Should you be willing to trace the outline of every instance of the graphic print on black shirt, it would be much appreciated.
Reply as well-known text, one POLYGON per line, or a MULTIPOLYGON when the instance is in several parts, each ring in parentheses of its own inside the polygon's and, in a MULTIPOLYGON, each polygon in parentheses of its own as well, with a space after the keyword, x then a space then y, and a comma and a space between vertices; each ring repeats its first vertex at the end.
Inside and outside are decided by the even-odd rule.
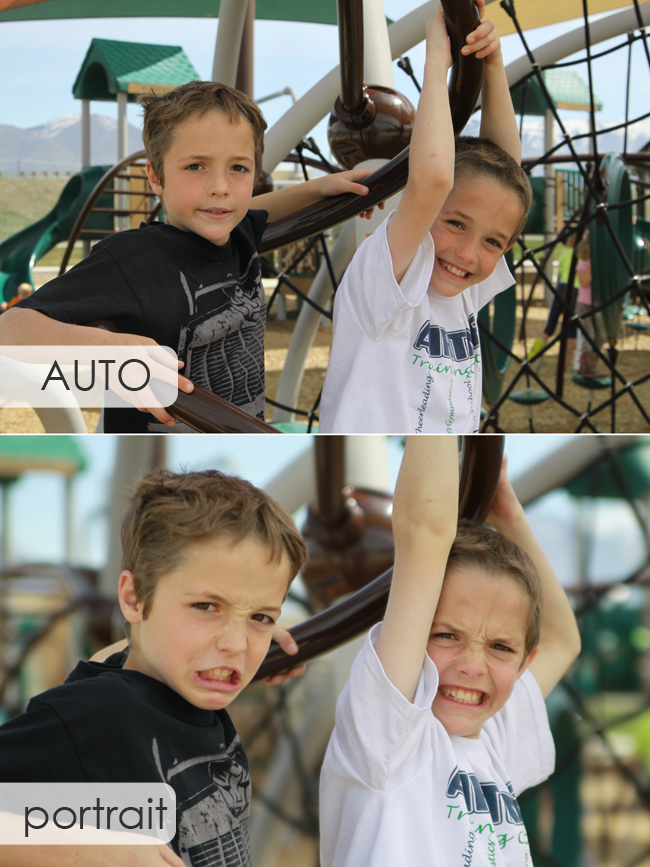
POLYGON ((240 274, 227 273, 225 280, 192 290, 185 275, 181 272, 180 280, 189 303, 189 319, 181 329, 177 352, 180 359, 185 361, 184 374, 197 384, 264 421, 264 357, 265 303, 259 259, 255 252, 240 274))
POLYGON ((248 762, 239 738, 236 734, 229 745, 223 745, 220 751, 211 755, 201 755, 179 762, 167 755, 164 740, 153 739, 152 750, 162 780, 172 786, 176 793, 176 810, 177 834, 173 846, 185 863, 194 867, 251 867, 252 863, 248 835, 248 827, 250 808, 250 778, 248 762))

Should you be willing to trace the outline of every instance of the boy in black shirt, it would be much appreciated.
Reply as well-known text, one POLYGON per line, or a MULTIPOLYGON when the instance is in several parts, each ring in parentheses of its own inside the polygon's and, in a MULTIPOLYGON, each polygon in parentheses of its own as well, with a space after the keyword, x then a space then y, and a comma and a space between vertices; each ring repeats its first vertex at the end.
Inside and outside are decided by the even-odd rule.
MULTIPOLYGON (((265 299, 257 250, 268 219, 275 219, 332 195, 348 192, 364 195, 368 189, 357 182, 373 171, 369 169, 337 173, 255 198, 258 210, 249 210, 254 185, 261 172, 265 119, 251 98, 222 84, 193 81, 161 96, 144 96, 143 139, 148 156, 147 171, 153 191, 162 197, 166 222, 143 224, 139 229, 117 233, 96 245, 88 258, 0 317, 0 345, 146 345, 158 343, 176 350, 185 375, 179 377, 179 389, 190 392, 195 382, 260 419, 264 419, 264 355, 265 299), (121 334, 81 326, 100 320, 111 321, 121 334)), ((107 409, 104 416, 105 433, 165 431, 176 422, 163 408, 151 409, 151 415, 130 409, 107 409)))
MULTIPOLYGON (((0 728, 0 782, 141 782, 169 784, 176 792, 177 833, 169 845, 185 864, 200 867, 249 867, 251 860, 248 834, 250 779, 247 757, 225 708, 251 680, 265 656, 290 582, 305 563, 306 547, 290 516, 264 493, 247 482, 215 471, 179 474, 160 470, 139 482, 122 525, 123 570, 119 582, 119 599, 130 635, 130 647, 104 662, 80 662, 65 683, 32 699, 25 713, 0 728)), ((182 864, 165 846, 136 847, 126 856, 119 846, 44 847, 0 846, 1 867, 57 867, 124 864, 182 864)), ((283 646, 289 651, 290 635, 284 633, 283 646)))

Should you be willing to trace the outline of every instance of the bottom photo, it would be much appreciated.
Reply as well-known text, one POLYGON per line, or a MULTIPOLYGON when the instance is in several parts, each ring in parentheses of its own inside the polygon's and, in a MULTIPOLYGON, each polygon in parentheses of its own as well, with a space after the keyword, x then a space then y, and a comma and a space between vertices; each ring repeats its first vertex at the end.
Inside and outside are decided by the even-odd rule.
POLYGON ((284 436, 279 435, 163 436, 4 435, 0 444, 0 867, 167 865, 175 867, 340 867, 387 865, 559 867, 650 867, 650 437, 640 435, 284 436))

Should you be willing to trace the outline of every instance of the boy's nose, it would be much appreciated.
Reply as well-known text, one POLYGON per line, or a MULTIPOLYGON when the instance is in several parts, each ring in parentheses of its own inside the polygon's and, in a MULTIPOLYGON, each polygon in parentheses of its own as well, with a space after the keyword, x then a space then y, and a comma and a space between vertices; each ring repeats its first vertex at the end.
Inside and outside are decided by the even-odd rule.
POLYGON ((482 654, 469 652, 462 656, 457 665, 459 672, 469 677, 476 677, 484 675, 488 669, 482 654))
POLYGON ((247 637, 246 624, 232 620, 223 625, 216 637, 217 646, 219 650, 233 655, 242 653, 246 650, 247 644, 247 637))
POLYGON ((457 256, 464 262, 472 262, 476 259, 477 253, 477 243, 475 239, 465 238, 457 245, 456 252, 457 256))
POLYGON ((230 189, 225 175, 220 172, 214 172, 208 180, 207 191, 209 195, 223 197, 229 195, 230 189))

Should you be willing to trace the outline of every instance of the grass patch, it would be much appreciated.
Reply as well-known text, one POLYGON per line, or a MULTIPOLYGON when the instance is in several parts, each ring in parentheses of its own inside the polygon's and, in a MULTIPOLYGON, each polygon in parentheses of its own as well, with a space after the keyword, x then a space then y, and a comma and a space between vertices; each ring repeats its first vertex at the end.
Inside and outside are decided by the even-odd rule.
POLYGON ((0 178, 0 242, 30 225, 48 213, 55 205, 68 179, 64 178, 0 178))

